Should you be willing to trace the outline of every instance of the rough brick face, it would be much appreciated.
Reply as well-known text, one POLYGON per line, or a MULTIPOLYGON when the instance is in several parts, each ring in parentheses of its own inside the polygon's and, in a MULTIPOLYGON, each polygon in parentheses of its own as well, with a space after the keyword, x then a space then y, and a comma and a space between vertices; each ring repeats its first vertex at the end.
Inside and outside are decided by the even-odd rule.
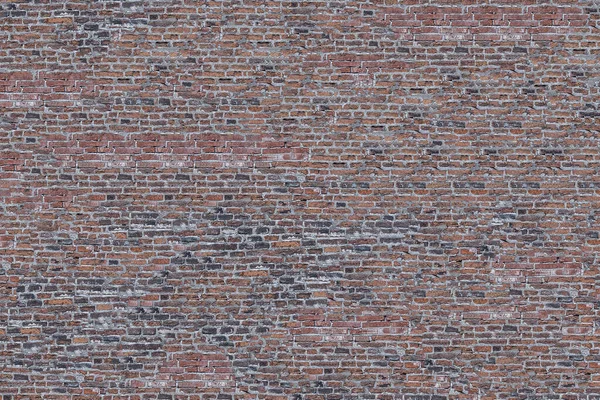
POLYGON ((2 400, 33 399, 393 399, 416 400, 469 399, 600 399, 599 233, 600 205, 600 3, 592 0, 343 1, 173 0, 117 1, 26 0, 0 4, 0 392, 2 400))

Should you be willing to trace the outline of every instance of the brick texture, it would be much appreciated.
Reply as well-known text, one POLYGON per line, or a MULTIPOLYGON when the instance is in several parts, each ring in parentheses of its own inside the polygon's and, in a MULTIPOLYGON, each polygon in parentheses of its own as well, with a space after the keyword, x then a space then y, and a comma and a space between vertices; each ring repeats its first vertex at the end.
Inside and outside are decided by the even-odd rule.
POLYGON ((2 399, 173 399, 392 399, 415 400, 472 399, 600 399, 600 266, 597 253, 600 249, 600 3, 594 0, 440 0, 304 1, 212 0, 27 0, 0 3, 0 394, 2 399))

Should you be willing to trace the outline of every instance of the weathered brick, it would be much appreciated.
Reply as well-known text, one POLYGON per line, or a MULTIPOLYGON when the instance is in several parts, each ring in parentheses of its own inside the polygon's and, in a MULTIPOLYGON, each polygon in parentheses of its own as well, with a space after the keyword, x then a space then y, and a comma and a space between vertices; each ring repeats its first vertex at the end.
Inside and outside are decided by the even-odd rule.
POLYGON ((0 282, 0 392, 3 400, 52 398, 171 399, 599 399, 598 288, 600 156, 598 148, 600 7, 593 0, 519 1, 302 1, 82 0, 20 1, 0 3, 0 282))

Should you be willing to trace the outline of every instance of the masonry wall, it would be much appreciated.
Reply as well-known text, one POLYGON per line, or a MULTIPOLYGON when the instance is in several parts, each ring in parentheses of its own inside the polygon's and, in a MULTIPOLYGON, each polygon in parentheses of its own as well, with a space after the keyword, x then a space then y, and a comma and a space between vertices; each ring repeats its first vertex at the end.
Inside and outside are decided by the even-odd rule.
POLYGON ((599 235, 600 201, 600 2, 575 0, 403 1, 206 1, 194 0, 99 1, 34 0, 0 4, 0 388, 1 399, 394 399, 417 400, 468 399, 600 399, 599 235))

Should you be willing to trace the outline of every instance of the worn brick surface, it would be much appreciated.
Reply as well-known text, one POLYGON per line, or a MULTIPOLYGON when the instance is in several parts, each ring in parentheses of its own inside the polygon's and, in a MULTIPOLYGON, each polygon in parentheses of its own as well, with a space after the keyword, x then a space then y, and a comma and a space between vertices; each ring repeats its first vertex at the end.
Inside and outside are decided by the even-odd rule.
POLYGON ((0 388, 1 399, 392 399, 415 400, 470 399, 600 399, 600 266, 597 254, 600 247, 600 2, 561 0, 405 0, 340 1, 174 0, 117 1, 26 0, 0 3, 0 388))

